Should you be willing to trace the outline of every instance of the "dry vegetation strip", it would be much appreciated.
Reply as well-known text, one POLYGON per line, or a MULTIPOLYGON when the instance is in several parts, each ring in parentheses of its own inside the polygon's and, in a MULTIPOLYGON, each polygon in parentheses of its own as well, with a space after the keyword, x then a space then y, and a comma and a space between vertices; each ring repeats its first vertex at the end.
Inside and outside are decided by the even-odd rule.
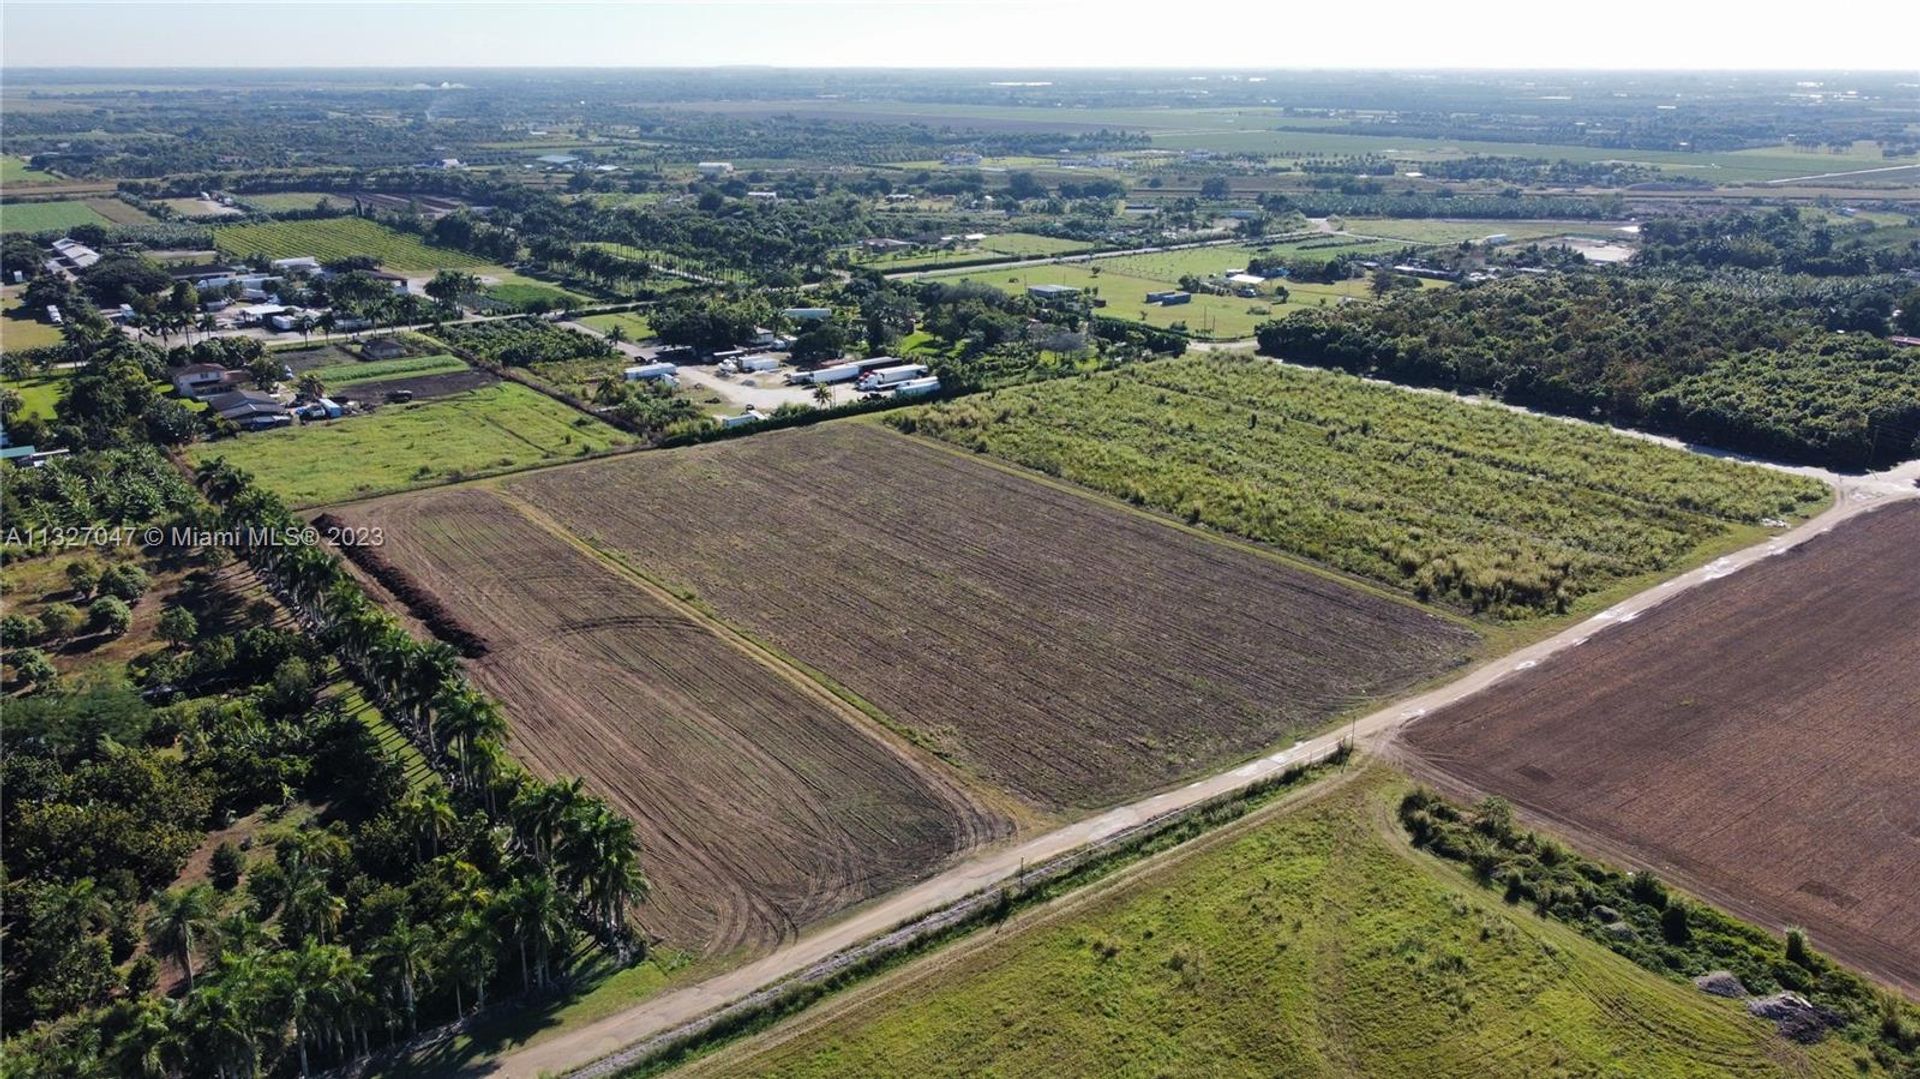
POLYGON ((838 423, 514 478, 501 484, 575 532, 677 587, 690 589, 724 617, 844 686, 949 758, 1042 806, 1093 806, 1193 775, 1321 725, 1350 705, 1415 684, 1463 660, 1477 638, 1452 621, 1309 571, 863 423, 838 423))
POLYGON ((1007 820, 983 809, 938 770, 886 744, 826 698, 783 679, 684 612, 532 521, 497 495, 470 486, 359 505, 340 514, 353 523, 386 528, 384 556, 492 644, 486 657, 469 665, 475 679, 508 709, 514 753, 542 774, 580 775, 637 823, 655 894, 644 914, 645 927, 678 945, 721 951, 782 940, 797 927, 922 876, 947 857, 1007 832, 1007 820))
POLYGON ((1410 729, 1407 742, 1428 768, 1459 784, 1502 794, 1637 864, 1649 864, 1766 925, 1805 925, 1818 945, 1857 966, 1920 988, 1920 922, 1913 903, 1920 887, 1920 643, 1914 619, 1920 608, 1920 504, 1908 502, 1881 510, 1724 580, 1690 591, 1631 623, 1609 629, 1572 653, 1421 721, 1410 729))

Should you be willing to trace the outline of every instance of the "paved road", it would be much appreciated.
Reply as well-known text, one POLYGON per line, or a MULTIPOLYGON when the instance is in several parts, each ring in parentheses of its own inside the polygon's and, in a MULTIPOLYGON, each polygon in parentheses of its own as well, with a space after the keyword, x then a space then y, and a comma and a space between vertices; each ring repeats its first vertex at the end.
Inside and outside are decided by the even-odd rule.
POLYGON ((1441 707, 1478 693, 1511 673, 1531 668, 1583 644, 1605 625, 1632 620, 1667 599, 1797 545, 1872 507, 1896 499, 1920 497, 1920 460, 1880 474, 1833 478, 1837 496, 1832 507, 1801 526, 1649 588, 1551 637, 1474 668, 1453 682, 1395 703, 1356 720, 1348 726, 1202 779, 1004 848, 985 851, 928 880, 894 894, 837 921, 811 929, 796 940, 751 963, 682 988, 665 992, 598 1022, 505 1055, 493 1062, 492 1074, 530 1077, 563 1073, 685 1023, 760 988, 801 971, 847 947, 1011 877, 1027 864, 1042 862, 1156 814, 1233 792, 1298 760, 1324 755, 1346 737, 1367 744, 1392 738, 1399 728, 1441 707))

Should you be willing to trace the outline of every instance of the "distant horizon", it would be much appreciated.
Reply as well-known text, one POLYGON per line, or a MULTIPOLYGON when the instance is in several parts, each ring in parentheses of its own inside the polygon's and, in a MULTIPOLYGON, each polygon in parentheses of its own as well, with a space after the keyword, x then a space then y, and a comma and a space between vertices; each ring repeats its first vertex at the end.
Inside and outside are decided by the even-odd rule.
MULTIPOLYGON (((1391 74, 1458 73, 1618 75, 1653 74, 1770 75, 1878 75, 1907 73, 1906 67, 1828 67, 1681 68, 1677 67, 1494 67, 1478 65, 1379 66, 1363 65, 1332 65, 1254 66, 1237 64, 1101 65, 889 65, 768 63, 526 64, 441 64, 427 62, 379 64, 235 65, 170 65, 8 64, 8 72, 98 71, 122 73, 139 72, 452 71, 679 71, 683 70, 912 72, 935 71, 943 73, 982 72, 1130 72, 1311 73, 1320 71, 1391 74)), ((1920 88, 1920 70, 1911 71, 1916 81, 1906 85, 1920 88)))
POLYGON ((1727 19, 1722 12, 1657 0, 1616 0, 1604 13, 1547 11, 1525 0, 1477 0, 1449 7, 1418 0, 1382 0, 1354 13, 1318 8, 1184 11, 1146 0, 641 0, 541 4, 436 0, 252 0, 245 2, 9 0, 1 10, 5 66, 13 70, 595 70, 761 68, 800 70, 1224 70, 1917 73, 1907 36, 1896 31, 1913 16, 1887 0, 1836 0, 1807 20, 1727 19))

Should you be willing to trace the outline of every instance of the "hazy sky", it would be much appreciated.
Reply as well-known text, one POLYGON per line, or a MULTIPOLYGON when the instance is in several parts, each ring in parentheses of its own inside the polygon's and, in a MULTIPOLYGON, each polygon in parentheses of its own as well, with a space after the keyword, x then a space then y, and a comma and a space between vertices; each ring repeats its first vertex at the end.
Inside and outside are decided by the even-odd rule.
POLYGON ((94 3, 87 0, 0 0, 6 66, 659 66, 663 65, 1113 67, 1153 66, 1265 68, 1394 67, 1919 69, 1920 5, 1912 0, 1832 0, 1785 10, 1724 0, 1608 0, 1598 4, 1551 0, 1216 0, 1210 4, 1169 0, 715 0, 483 3, 443 0, 312 3, 283 0, 94 3))

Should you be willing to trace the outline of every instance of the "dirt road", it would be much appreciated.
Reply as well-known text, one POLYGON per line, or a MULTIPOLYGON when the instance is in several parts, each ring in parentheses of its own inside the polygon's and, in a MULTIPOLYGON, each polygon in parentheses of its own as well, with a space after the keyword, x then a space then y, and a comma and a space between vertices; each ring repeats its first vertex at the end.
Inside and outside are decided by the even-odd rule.
POLYGON ((498 1058, 492 1065, 491 1074, 529 1077, 566 1072, 686 1022, 746 994, 806 968, 853 944, 1009 878, 1025 865, 1046 860, 1156 814, 1235 791, 1295 761, 1325 754, 1346 737, 1366 743, 1391 738, 1397 729, 1440 707, 1475 694, 1514 672, 1529 669, 1582 644, 1602 625, 1633 619, 1671 597, 1786 550, 1888 500, 1919 497, 1920 460, 1879 474, 1835 478, 1836 500, 1830 508, 1796 528, 1656 585, 1548 638, 1470 670, 1459 679, 1354 720, 1348 726, 1172 790, 1082 820, 1008 848, 983 853, 942 874, 815 929, 794 942, 751 963, 692 985, 660 994, 618 1014, 498 1058))

